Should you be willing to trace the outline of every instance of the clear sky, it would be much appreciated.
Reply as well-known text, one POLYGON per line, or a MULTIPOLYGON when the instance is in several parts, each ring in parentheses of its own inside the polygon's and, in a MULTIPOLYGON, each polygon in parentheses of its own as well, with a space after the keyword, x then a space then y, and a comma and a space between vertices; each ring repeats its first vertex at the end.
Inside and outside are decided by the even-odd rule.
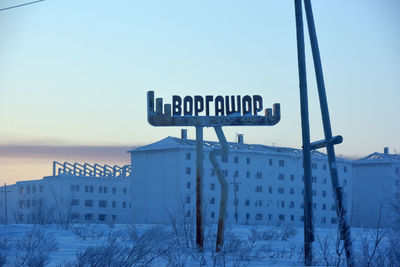
MULTIPOLYGON (((151 1, 80 1, 74 0, 64 1, 48 0, 37 4, 0 12, 0 183, 11 183, 18 179, 36 179, 51 173, 51 160, 74 160, 72 155, 63 157, 57 149, 40 151, 40 147, 57 146, 61 149, 67 146, 107 146, 111 149, 146 144, 159 140, 169 135, 179 136, 179 128, 158 128, 150 126, 146 119, 146 92, 150 89, 170 103, 172 95, 230 95, 261 94, 267 107, 276 102, 281 103, 282 118, 280 123, 272 127, 239 127, 225 128, 227 139, 233 142, 236 133, 244 133, 246 142, 280 146, 301 147, 301 137, 294 8, 293 1, 151 1), (38 153, 12 153, 17 147, 25 147, 38 153)), ((400 1, 395 0, 312 1, 322 60, 333 132, 344 136, 344 143, 336 147, 338 156, 364 156, 389 146, 391 152, 400 150, 400 1)), ((309 44, 306 38, 311 132, 312 140, 323 139, 323 134, 309 44)), ((77 148, 75 159, 79 161, 95 161, 99 156, 99 151, 83 154, 77 148)), ((120 158, 109 156, 110 163, 130 160, 122 151, 120 158)), ((0 8, 24 2, 4 0, 0 2, 0 8)), ((215 140, 215 135, 209 128, 205 133, 205 138, 215 140)), ((189 138, 195 138, 194 129, 189 129, 189 138)))

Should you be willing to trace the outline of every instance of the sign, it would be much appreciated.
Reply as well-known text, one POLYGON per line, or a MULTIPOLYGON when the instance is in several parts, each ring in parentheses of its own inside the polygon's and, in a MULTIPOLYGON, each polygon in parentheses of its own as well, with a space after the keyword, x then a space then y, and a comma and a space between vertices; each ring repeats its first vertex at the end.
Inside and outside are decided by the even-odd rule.
POLYGON ((218 126, 237 126, 241 125, 248 126, 270 126, 274 125, 280 121, 280 103, 275 103, 272 108, 268 108, 264 109, 262 97, 258 95, 232 96, 218 96, 214 97, 209 95, 204 97, 196 95, 195 97, 189 96, 181 97, 176 95, 172 96, 172 104, 163 104, 163 98, 157 98, 154 100, 154 91, 148 91, 147 95, 148 109, 148 122, 154 126, 203 126, 207 127, 218 126), (260 115, 257 114, 264 110, 264 114, 260 115))

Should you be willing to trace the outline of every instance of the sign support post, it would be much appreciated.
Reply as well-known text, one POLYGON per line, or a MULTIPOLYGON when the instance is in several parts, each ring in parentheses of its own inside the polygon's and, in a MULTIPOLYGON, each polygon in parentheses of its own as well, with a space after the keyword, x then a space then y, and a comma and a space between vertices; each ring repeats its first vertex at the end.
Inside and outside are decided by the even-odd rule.
POLYGON ((204 246, 203 219, 202 213, 203 183, 204 168, 203 163, 204 159, 203 158, 203 127, 199 126, 196 126, 196 243, 200 251, 202 251, 204 246))

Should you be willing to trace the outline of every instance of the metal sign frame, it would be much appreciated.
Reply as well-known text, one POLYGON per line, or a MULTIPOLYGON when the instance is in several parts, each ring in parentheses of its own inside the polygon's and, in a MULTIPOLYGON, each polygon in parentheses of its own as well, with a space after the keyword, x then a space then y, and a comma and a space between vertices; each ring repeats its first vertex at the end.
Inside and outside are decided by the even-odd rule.
MULTIPOLYGON (((208 156, 216 172, 218 180, 221 186, 221 196, 216 245, 216 252, 220 251, 223 245, 224 239, 225 217, 226 216, 228 193, 228 183, 225 178, 216 157, 219 156, 228 156, 229 151, 226 139, 221 126, 272 126, 278 123, 281 117, 279 103, 275 103, 272 108, 265 108, 265 116, 253 115, 250 113, 242 115, 235 113, 225 116, 199 116, 197 111, 195 116, 174 116, 172 111, 171 104, 163 104, 163 98, 158 98, 154 99, 154 91, 147 91, 147 118, 149 123, 154 126, 194 126, 196 129, 196 244, 202 252, 204 244, 203 217, 202 213, 204 164, 203 141, 203 127, 213 127, 220 143, 221 148, 212 150, 208 156)), ((261 107, 254 105, 254 112, 255 114, 263 108, 261 103, 261 107)), ((250 96, 244 96, 245 101, 249 102, 250 96)), ((199 100, 199 95, 194 98, 199 100)), ((254 96, 258 99, 262 98, 258 96, 254 96)), ((217 98, 221 99, 221 96, 217 96, 217 98)))

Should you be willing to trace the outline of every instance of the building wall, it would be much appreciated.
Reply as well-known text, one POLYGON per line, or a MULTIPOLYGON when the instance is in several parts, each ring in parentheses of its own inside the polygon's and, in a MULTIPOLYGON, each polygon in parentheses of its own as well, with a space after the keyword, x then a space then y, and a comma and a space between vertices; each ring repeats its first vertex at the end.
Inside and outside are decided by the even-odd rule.
POLYGON ((353 165, 353 202, 352 225, 356 227, 377 227, 378 223, 382 226, 388 226, 392 224, 396 214, 394 215, 393 204, 400 203, 399 191, 400 187, 399 183, 400 171, 399 172, 400 162, 379 161, 371 162, 355 162, 353 165))
POLYGON ((18 223, 48 223, 65 221, 78 222, 123 223, 128 223, 132 221, 132 197, 130 189, 130 182, 129 178, 122 179, 116 178, 105 178, 83 177, 68 175, 61 175, 59 176, 46 177, 40 180, 27 181, 17 182, 12 195, 14 208, 10 208, 13 222, 18 223))
MULTIPOLYGON (((227 162, 221 162, 222 169, 225 171, 229 185, 227 221, 232 224, 236 223, 235 212, 237 206, 239 224, 266 225, 282 222, 302 226, 303 204, 302 157, 297 154, 282 153, 274 151, 266 153, 243 151, 230 151, 227 162), (235 202, 235 180, 239 184, 235 202)), ((195 197, 195 147, 190 148, 164 149, 155 149, 132 151, 132 158, 134 163, 132 184, 133 194, 135 201, 134 210, 134 223, 168 223, 171 215, 182 216, 182 200, 190 214, 194 217, 195 197)), ((314 215, 315 224, 319 226, 329 226, 336 223, 336 215, 331 187, 327 158, 313 157, 313 187, 315 191, 314 200, 315 204, 314 215)), ((217 222, 219 212, 220 188, 217 178, 209 160, 209 154, 210 150, 205 148, 204 161, 204 206, 206 221, 212 223, 217 222)), ((338 160, 339 178, 345 182, 344 188, 347 197, 351 198, 351 161, 338 160)), ((348 208, 351 209, 351 201, 348 201, 348 208)))

